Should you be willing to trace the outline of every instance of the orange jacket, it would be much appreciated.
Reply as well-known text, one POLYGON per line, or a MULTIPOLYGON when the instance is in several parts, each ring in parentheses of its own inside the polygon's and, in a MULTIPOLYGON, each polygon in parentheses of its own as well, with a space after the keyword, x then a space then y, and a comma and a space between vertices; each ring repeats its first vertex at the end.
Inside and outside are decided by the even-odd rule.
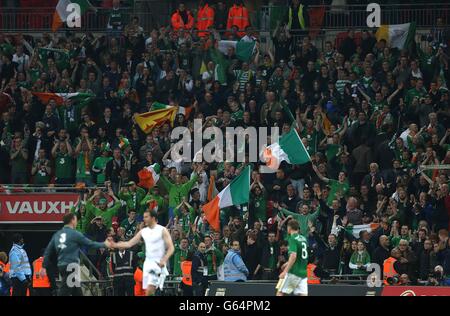
POLYGON ((9 272, 10 268, 10 264, 8 264, 10 263, 6 264, 2 261, 0 261, 0 266, 4 267, 3 268, 3 270, 5 273, 9 272))
POLYGON ((35 288, 50 288, 50 283, 49 279, 47 275, 42 275, 40 274, 40 270, 41 270, 44 258, 41 256, 33 262, 33 272, 32 287, 35 288))
MULTIPOLYGON (((210 6, 206 3, 203 7, 199 7, 197 15, 197 28, 199 31, 203 31, 208 30, 209 27, 213 26, 214 22, 215 12, 213 8, 209 7, 210 6)), ((201 37, 210 35, 209 34, 209 32, 199 32, 198 35, 201 37)))
POLYGON ((238 32, 239 36, 243 36, 245 28, 250 25, 249 18, 248 10, 242 5, 239 6, 235 4, 229 9, 229 11, 227 23, 227 29, 230 30, 233 26, 237 26, 240 32, 238 32))
POLYGON ((320 278, 315 275, 314 271, 316 267, 316 265, 314 264, 308 264, 307 267, 307 274, 308 284, 320 284, 320 278))
POLYGON ((181 263, 182 276, 182 281, 185 285, 192 286, 192 277, 191 275, 192 261, 184 261, 182 262, 181 263))
POLYGON ((145 290, 144 292, 142 281, 143 283, 143 274, 142 270, 138 267, 135 272, 134 275, 135 284, 134 291, 134 296, 145 296, 145 290))
POLYGON ((394 263, 398 260, 394 259, 396 258, 390 257, 384 261, 383 266, 383 276, 384 284, 388 286, 389 285, 391 285, 387 282, 387 278, 393 277, 394 276, 398 274, 396 270, 395 272, 394 263))
POLYGON ((190 11, 186 10, 188 17, 188 22, 189 23, 185 24, 179 12, 179 10, 177 10, 172 16, 171 18, 172 28, 176 31, 180 29, 191 30, 194 26, 194 18, 191 13, 190 11))

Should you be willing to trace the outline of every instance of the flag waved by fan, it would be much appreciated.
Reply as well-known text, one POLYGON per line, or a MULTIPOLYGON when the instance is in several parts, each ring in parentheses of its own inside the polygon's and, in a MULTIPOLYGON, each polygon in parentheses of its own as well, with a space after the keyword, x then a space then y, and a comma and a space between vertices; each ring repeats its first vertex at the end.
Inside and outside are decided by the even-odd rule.
POLYGON ((138 185, 141 187, 148 189, 152 188, 158 181, 160 177, 160 165, 157 163, 155 163, 151 165, 142 169, 138 172, 139 181, 138 185))

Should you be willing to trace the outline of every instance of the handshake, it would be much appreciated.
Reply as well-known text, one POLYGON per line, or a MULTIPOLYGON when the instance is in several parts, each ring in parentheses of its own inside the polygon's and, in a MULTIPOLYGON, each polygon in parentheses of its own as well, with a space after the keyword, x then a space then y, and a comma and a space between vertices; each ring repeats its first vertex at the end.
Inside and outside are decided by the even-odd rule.
POLYGON ((126 245, 122 245, 126 243, 120 242, 115 242, 113 238, 112 237, 108 237, 105 241, 104 243, 106 248, 111 249, 120 249, 118 248, 124 249, 122 248, 127 248, 126 245))

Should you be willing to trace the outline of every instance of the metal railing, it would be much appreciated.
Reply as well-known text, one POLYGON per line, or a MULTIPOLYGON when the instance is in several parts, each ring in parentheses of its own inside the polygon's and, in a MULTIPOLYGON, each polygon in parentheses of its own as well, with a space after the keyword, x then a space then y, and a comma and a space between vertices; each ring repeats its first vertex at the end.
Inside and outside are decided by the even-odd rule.
MULTIPOLYGON (((431 27, 435 25, 437 18, 442 18, 446 25, 450 17, 450 4, 423 4, 413 3, 407 5, 403 4, 385 5, 381 5, 381 24, 399 24, 412 22, 416 22, 417 27, 431 27)), ((370 13, 366 9, 366 5, 331 5, 329 6, 309 6, 307 11, 310 22, 315 18, 323 14, 321 26, 319 27, 311 23, 311 28, 330 29, 336 29, 367 28, 367 18, 370 13)), ((275 28, 278 21, 287 23, 288 6, 265 6, 261 8, 260 28, 268 31, 275 28)))
MULTIPOLYGON (((381 5, 381 24, 394 24, 405 23, 415 21, 418 27, 431 27, 435 24, 438 17, 443 18, 444 24, 448 24, 450 17, 450 4, 446 3, 436 4, 429 3, 423 4, 414 3, 406 5, 402 4, 381 5)), ((55 8, 1 8, 0 13, 0 31, 46 32, 51 31, 55 8)), ((347 5, 343 6, 329 5, 309 6, 308 10, 310 19, 316 14, 319 9, 323 9, 323 19, 321 25, 315 25, 311 27, 325 30, 332 29, 366 28, 366 20, 369 13, 364 5, 347 5)), ((166 26, 170 25, 170 17, 174 9, 172 1, 144 1, 135 3, 134 7, 123 8, 121 11, 125 25, 135 16, 139 16, 140 24, 146 32, 155 27, 166 26)), ((278 21, 287 23, 288 6, 262 6, 251 13, 253 26, 260 31, 269 31, 274 29, 278 21)), ((97 12, 89 10, 81 18, 81 28, 74 30, 82 32, 102 32, 107 31, 107 27, 110 9, 97 8, 97 12)), ((64 31, 69 30, 65 25, 57 30, 64 31)))

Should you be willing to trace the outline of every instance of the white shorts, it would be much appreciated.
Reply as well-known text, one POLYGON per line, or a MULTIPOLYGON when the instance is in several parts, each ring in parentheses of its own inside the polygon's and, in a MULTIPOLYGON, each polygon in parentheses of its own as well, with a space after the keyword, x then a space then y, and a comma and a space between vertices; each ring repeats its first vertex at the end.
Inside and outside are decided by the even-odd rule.
POLYGON ((284 280, 280 280, 280 281, 277 285, 277 290, 282 293, 286 294, 303 295, 308 295, 308 280, 306 277, 304 278, 299 277, 289 273, 288 272, 284 280))
POLYGON ((143 267, 143 281, 142 283, 143 289, 147 289, 149 285, 153 286, 162 290, 166 276, 169 274, 166 266, 162 268, 158 265, 159 261, 157 259, 153 260, 145 259, 143 267))

